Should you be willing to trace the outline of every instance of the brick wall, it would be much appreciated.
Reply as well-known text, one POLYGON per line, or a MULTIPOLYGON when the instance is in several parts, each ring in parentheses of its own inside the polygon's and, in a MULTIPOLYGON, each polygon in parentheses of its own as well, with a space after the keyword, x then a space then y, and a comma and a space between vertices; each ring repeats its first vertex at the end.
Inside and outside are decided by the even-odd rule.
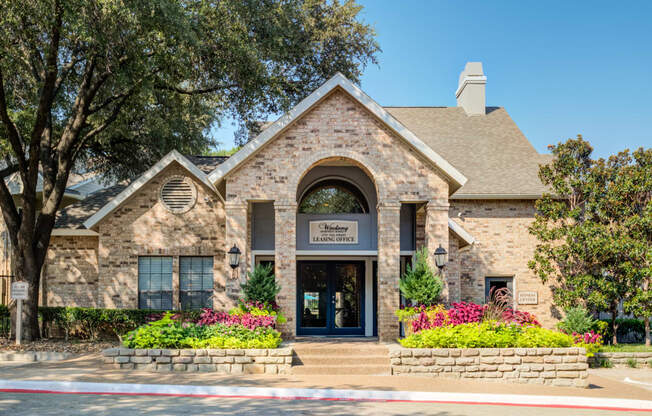
POLYGON ((556 322, 550 289, 542 284, 537 276, 528 268, 527 263, 531 260, 537 239, 528 233, 528 227, 534 219, 534 201, 528 200, 467 201, 451 200, 449 216, 473 236, 477 241, 473 246, 460 250, 458 258, 459 268, 461 287, 461 300, 482 303, 485 299, 485 277, 497 276, 513 276, 515 297, 522 291, 535 291, 538 295, 538 305, 516 305, 518 309, 535 314, 543 326, 552 327, 556 322))
MULTIPOLYGON (((391 207, 400 207, 401 202, 434 201, 437 206, 448 206, 448 183, 439 170, 426 161, 411 147, 386 127, 362 106, 344 92, 336 90, 225 178, 227 204, 245 204, 252 201, 274 201, 276 211, 276 275, 283 289, 279 296, 279 302, 289 322, 282 328, 285 333, 294 332, 295 325, 296 292, 295 245, 297 188, 302 177, 314 166, 326 162, 358 166, 370 177, 376 188, 380 208, 378 230, 379 258, 378 277, 379 287, 378 328, 381 339, 394 339, 398 334, 398 327, 393 312, 399 303, 398 286, 399 271, 398 212, 394 215, 391 207), (383 231, 390 233, 383 238, 383 231)), ((441 224, 431 223, 429 235, 440 235, 446 221, 441 224)), ((237 237, 233 235, 230 239, 246 241, 246 236, 237 237)), ((244 256, 249 256, 249 246, 244 256)))
POLYGON ((48 306, 65 306, 98 307, 98 301, 98 238, 94 236, 53 236, 51 240, 44 267, 42 283, 43 290, 41 303, 48 306))
MULTIPOLYGON (((225 213, 223 204, 217 195, 200 182, 191 177, 184 168, 174 163, 156 176, 119 208, 100 222, 98 229, 100 235, 99 246, 99 258, 98 303, 100 307, 115 308, 138 308, 138 257, 145 255, 173 256, 173 281, 175 292, 178 288, 179 256, 214 256, 214 288, 213 307, 220 309, 226 309, 234 305, 235 299, 227 295, 226 289, 234 285, 234 281, 230 277, 230 270, 226 271, 225 246, 225 213), (171 177, 177 175, 184 175, 192 178, 197 190, 196 204, 188 212, 181 214, 173 214, 164 207, 159 198, 160 187, 171 177)), ((174 298, 178 302, 178 294, 174 298)))

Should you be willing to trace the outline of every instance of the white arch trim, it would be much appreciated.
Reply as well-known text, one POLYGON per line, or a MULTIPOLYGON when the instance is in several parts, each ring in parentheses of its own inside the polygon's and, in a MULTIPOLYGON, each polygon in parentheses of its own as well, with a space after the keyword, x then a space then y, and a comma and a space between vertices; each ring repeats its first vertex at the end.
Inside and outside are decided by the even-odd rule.
POLYGON ((336 88, 341 88, 382 121, 392 130, 428 160, 442 171, 451 183, 449 187, 450 195, 466 183, 467 178, 447 161, 422 141, 353 83, 340 73, 338 73, 268 127, 208 175, 209 180, 214 183, 220 180, 247 160, 267 143, 288 127, 336 88))

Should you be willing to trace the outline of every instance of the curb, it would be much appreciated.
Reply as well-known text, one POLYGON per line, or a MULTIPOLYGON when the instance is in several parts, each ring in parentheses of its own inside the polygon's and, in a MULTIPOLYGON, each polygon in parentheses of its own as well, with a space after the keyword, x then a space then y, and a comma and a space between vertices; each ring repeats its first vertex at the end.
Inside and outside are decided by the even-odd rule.
POLYGON ((570 396, 545 396, 465 393, 360 390, 272 388, 182 385, 136 384, 41 381, 0 380, 0 392, 55 394, 77 394, 143 396, 178 396, 291 400, 360 401, 407 402, 452 404, 514 406, 605 410, 630 412, 635 411, 652 412, 652 401, 570 396))
POLYGON ((57 361, 64 360, 72 355, 69 353, 54 352, 42 351, 30 351, 26 352, 4 352, 0 353, 0 362, 30 362, 53 361, 57 361))

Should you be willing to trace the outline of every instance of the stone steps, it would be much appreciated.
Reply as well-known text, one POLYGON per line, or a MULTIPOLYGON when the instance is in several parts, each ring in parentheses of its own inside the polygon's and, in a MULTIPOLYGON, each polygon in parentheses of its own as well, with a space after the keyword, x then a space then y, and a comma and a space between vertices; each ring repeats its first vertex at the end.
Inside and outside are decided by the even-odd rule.
POLYGON ((342 341, 336 342, 327 340, 325 341, 297 342, 292 345, 294 351, 292 370, 293 374, 304 375, 385 375, 390 374, 390 367, 389 352, 386 346, 367 341, 342 341))
POLYGON ((325 365, 382 365, 388 365, 389 360, 387 355, 336 355, 308 355, 302 354, 300 357, 295 355, 293 358, 293 366, 302 365, 316 366, 325 365))
POLYGON ((390 375, 390 369, 389 365, 365 365, 308 365, 292 366, 292 373, 296 375, 390 375))

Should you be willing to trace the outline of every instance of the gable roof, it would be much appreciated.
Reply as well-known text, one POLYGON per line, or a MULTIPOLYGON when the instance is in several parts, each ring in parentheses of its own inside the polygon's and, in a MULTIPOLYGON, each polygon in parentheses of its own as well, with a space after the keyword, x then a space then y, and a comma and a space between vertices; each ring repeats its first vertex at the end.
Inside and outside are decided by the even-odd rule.
POLYGON ((382 107, 367 95, 341 73, 337 73, 302 101, 265 129, 256 137, 250 141, 237 152, 214 170, 208 177, 211 182, 215 183, 224 177, 245 161, 319 102, 335 88, 341 88, 382 121, 392 130, 442 171, 449 179, 451 183, 451 192, 456 190, 467 182, 466 177, 431 147, 426 144, 382 107))
POLYGON ((90 229, 105 217, 116 209, 132 195, 145 185, 159 173, 173 162, 177 162, 196 178, 221 197, 204 172, 176 150, 172 150, 158 162, 138 178, 132 182, 100 209, 82 223, 86 228, 90 229))
POLYGON ((437 151, 460 170, 468 179, 467 183, 452 195, 450 199, 503 199, 516 198, 521 199, 538 198, 546 189, 538 178, 539 165, 547 163, 551 160, 551 155, 538 153, 511 118, 503 107, 487 107, 485 115, 467 116, 462 107, 384 107, 387 111, 416 134, 429 146, 437 151))
POLYGON ((55 229, 63 228, 70 229, 84 229, 84 222, 119 194, 127 187, 127 183, 122 183, 102 189, 96 191, 92 193, 85 199, 67 206, 59 211, 55 223, 55 229))

